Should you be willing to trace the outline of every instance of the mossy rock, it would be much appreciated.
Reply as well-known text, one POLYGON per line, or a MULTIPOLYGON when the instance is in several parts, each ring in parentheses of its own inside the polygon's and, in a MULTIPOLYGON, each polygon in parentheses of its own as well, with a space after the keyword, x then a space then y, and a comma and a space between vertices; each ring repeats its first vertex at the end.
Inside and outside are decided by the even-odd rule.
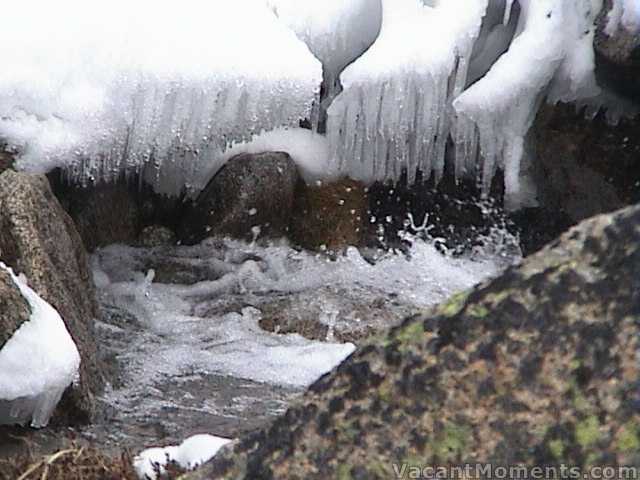
POLYGON ((317 381, 302 399, 268 429, 248 437, 187 478, 256 478, 265 479, 396 478, 392 465, 409 462, 422 465, 477 463, 541 465, 567 464, 582 467, 595 464, 640 466, 640 366, 637 359, 640 345, 640 205, 583 222, 544 250, 528 258, 523 264, 428 313, 410 318, 384 338, 366 344, 334 371, 317 381))

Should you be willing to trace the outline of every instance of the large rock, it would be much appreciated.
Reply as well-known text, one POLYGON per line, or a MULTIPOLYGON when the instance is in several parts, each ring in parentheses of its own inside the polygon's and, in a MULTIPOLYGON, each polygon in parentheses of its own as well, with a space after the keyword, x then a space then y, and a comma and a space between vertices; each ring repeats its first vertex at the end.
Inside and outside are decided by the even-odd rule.
POLYGON ((363 347, 333 372, 314 383, 305 397, 267 430, 248 437, 188 478, 396 479, 393 465, 438 465, 489 462, 495 465, 632 465, 640 467, 640 206, 587 220, 541 252, 528 258, 522 266, 509 269, 503 276, 457 296, 435 310, 410 318, 388 335, 363 347))
POLYGON ((612 211, 627 205, 640 201, 640 118, 635 121, 625 120, 615 127, 607 124, 601 115, 589 121, 571 105, 560 104, 556 106, 544 106, 538 114, 533 130, 536 154, 536 172, 540 203, 552 216, 566 215, 573 224, 596 214, 612 211))
POLYGON ((6 270, 0 268, 0 350, 24 322, 29 321, 31 312, 29 305, 15 284, 6 270))
POLYGON ((200 194, 179 228, 178 237, 185 244, 195 244, 210 236, 227 236, 250 240, 256 236, 271 238, 285 236, 288 230, 295 190, 299 177, 296 165, 288 154, 281 152, 267 152, 259 154, 241 154, 231 159, 213 178, 200 194))
POLYGON ((640 34, 629 31, 621 25, 616 31, 607 33, 608 18, 613 4, 613 0, 605 0, 603 9, 598 19, 594 44, 596 56, 596 75, 600 84, 608 86, 618 93, 624 95, 633 100, 640 102, 640 53, 640 34))
POLYGON ((340 251, 349 246, 361 246, 364 236, 365 230, 368 225, 368 196, 364 185, 350 179, 344 179, 324 185, 315 185, 309 186, 301 182, 297 189, 291 228, 291 240, 305 248, 313 250, 319 250, 340 251))
POLYGON ((97 311, 93 285, 82 241, 71 219, 62 208, 54 196, 45 177, 19 173, 9 170, 0 175, 0 260, 13 268, 16 273, 24 273, 33 289, 60 313, 81 354, 80 382, 66 393, 55 419, 62 421, 86 421, 94 410, 93 396, 101 387, 104 381, 93 333, 93 324, 97 311))

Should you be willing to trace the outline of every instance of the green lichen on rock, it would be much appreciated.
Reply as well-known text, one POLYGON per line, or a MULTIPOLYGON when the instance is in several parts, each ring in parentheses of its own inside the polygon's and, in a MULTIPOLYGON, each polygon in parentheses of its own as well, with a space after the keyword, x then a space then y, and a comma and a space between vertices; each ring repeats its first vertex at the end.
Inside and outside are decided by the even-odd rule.
POLYGON ((631 421, 623 426, 617 438, 617 448, 621 453, 640 452, 640 426, 636 421, 631 421))
POLYGON ((601 436, 600 431, 600 426, 597 416, 592 415, 577 423, 575 433, 577 442, 581 447, 586 448, 590 447, 597 443, 601 436))
POLYGON ((469 438, 472 432, 468 427, 451 423, 446 425, 440 435, 438 435, 433 445, 433 449, 435 454, 440 461, 447 462, 451 462, 456 460, 466 453, 466 448, 469 442, 469 438))
POLYGON ((601 463, 640 466, 638 423, 640 367, 637 361, 640 330, 640 206, 585 221, 554 244, 490 282, 456 296, 442 306, 411 318, 392 330, 386 339, 373 338, 330 374, 314 383, 304 397, 270 428, 244 439, 234 452, 221 455, 204 467, 201 478, 214 478, 307 479, 338 478, 339 465, 348 465, 352 478, 393 479, 393 470, 375 469, 371 464, 393 466, 414 458, 419 467, 447 462, 539 465, 566 464, 581 467, 601 463))

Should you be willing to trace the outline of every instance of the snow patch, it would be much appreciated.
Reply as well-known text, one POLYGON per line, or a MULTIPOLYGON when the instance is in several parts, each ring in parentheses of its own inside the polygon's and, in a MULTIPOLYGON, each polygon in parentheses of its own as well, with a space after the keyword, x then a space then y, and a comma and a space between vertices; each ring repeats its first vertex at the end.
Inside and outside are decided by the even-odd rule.
POLYGON ((22 424, 30 422, 33 427, 42 427, 46 426, 65 389, 77 378, 80 361, 79 352, 64 323, 57 311, 29 287, 25 279, 17 276, 5 264, 0 262, 0 268, 8 272, 13 281, 29 304, 31 311, 30 319, 21 326, 0 350, 0 424, 22 424))
POLYGON ((245 153, 257 154, 262 152, 279 151, 288 153, 297 165, 301 175, 308 184, 336 178, 338 172, 332 172, 329 157, 329 146, 326 137, 306 129, 298 128, 282 128, 262 133, 245 142, 233 144, 225 153, 218 164, 203 178, 210 179, 221 166, 234 156, 245 153))
POLYGON ((156 468, 161 475, 165 473, 167 464, 171 462, 175 462, 181 467, 188 470, 192 470, 214 457, 222 447, 233 440, 206 434, 199 434, 191 437, 185 440, 178 446, 157 447, 144 450, 139 455, 134 458, 134 467, 140 480, 153 480, 157 479, 156 468))

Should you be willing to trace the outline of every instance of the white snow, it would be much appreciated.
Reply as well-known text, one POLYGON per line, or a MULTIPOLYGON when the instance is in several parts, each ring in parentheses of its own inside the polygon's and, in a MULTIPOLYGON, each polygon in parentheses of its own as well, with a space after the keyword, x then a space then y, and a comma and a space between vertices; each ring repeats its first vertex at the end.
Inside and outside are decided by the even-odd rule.
POLYGON ((10 268, 0 262, 0 268, 7 271, 31 308, 31 318, 21 326, 0 350, 0 424, 22 424, 30 422, 33 427, 41 427, 46 426, 63 392, 76 379, 80 362, 78 350, 58 312, 31 289, 24 278, 17 277, 10 268))
POLYGON ((202 179, 209 179, 225 163, 234 156, 245 153, 250 153, 254 154, 272 151, 280 151, 287 152, 298 167, 299 172, 308 184, 335 178, 338 173, 331 171, 328 142, 326 136, 318 134, 307 129, 297 128, 282 128, 256 135, 248 141, 234 144, 227 150, 220 160, 202 179))
POLYGON ((161 475, 166 471, 166 465, 171 462, 175 462, 184 469, 191 470, 213 458, 223 446, 231 442, 232 440, 211 435, 205 434, 199 434, 191 437, 185 440, 178 446, 173 446, 150 448, 143 451, 134 458, 134 467, 140 480, 154 480, 157 478, 156 467, 161 475))
MULTIPOLYGON (((266 0, 282 21, 295 31, 298 36, 307 44, 312 52, 323 64, 323 75, 326 92, 324 107, 328 107, 339 92, 337 80, 344 68, 355 60, 373 44, 380 32, 382 21, 382 4, 380 0, 266 0)), ((318 109, 313 114, 314 125, 318 119, 318 109)))
POLYGON ((49 4, 31 0, 4 5, 3 18, 10 19, 0 33, 0 55, 3 60, 3 74, 0 78, 0 136, 22 149, 18 165, 24 169, 42 172, 61 165, 70 169, 70 175, 83 181, 116 177, 125 166, 140 169, 147 163, 146 178, 154 180, 159 165, 168 164, 158 181, 169 181, 160 189, 173 190, 171 183, 190 182, 200 160, 220 155, 230 143, 247 139, 254 133, 287 125, 296 126, 299 120, 308 116, 322 78, 321 66, 301 40, 277 18, 262 0, 189 0, 188 5, 156 0, 90 2, 71 0, 49 4), (177 171, 182 178, 172 178, 177 171))

